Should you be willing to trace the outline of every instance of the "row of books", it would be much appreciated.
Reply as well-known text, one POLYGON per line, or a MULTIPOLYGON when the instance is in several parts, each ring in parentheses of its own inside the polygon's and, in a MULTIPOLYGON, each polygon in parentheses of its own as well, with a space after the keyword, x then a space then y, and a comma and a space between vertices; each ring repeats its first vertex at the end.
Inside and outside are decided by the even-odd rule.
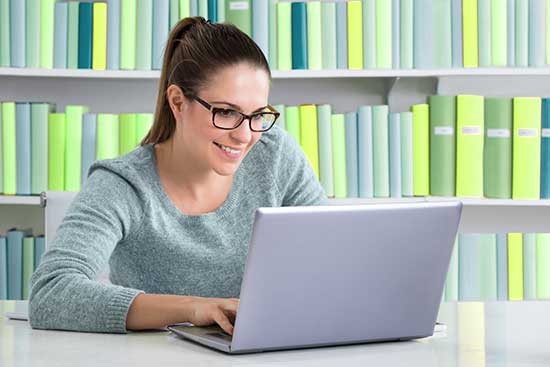
POLYGON ((12 228, 4 234, 0 234, 0 300, 19 300, 28 299, 29 295, 29 282, 32 275, 39 264, 42 256, 45 250, 45 240, 44 236, 33 237, 31 229, 18 229, 12 228))
POLYGON ((412 69, 497 66, 538 67, 550 64, 550 28, 546 0, 415 0, 288 1, 278 0, 154 0, 110 0, 106 2, 57 2, 53 0, 0 0, 0 66, 22 67, 145 70, 160 69, 165 45, 170 30, 180 18, 198 15, 216 22, 226 21, 235 24, 254 39, 262 49, 273 70, 310 69, 412 69))
POLYGON ((9 195, 37 195, 46 190, 59 191, 79 191, 86 178, 89 167, 96 160, 114 158, 129 152, 138 145, 150 129, 153 122, 153 114, 145 113, 128 113, 118 114, 90 113, 88 106, 67 105, 64 112, 54 112, 55 106, 47 103, 3 102, 0 109, 0 192, 9 195))
POLYGON ((550 233, 510 233, 486 234, 459 234, 452 255, 446 281, 444 297, 444 301, 532 300, 537 299, 550 299, 550 233))

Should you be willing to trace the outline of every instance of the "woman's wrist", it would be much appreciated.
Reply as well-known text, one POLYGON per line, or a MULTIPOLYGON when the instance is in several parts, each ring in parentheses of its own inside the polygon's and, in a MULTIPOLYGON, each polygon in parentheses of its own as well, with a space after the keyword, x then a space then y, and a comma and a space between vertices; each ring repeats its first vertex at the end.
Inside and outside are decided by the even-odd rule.
POLYGON ((197 297, 171 295, 149 294, 141 294, 136 297, 131 305, 127 317, 126 324, 127 330, 142 330, 163 328, 168 325, 177 323, 186 322, 191 320, 192 304, 197 297))

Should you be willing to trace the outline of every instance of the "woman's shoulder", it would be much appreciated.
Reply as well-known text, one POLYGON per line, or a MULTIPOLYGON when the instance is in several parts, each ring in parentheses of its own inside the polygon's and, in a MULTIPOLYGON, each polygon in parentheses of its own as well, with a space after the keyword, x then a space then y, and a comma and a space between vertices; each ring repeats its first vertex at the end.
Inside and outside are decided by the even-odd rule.
POLYGON ((294 138, 285 130, 277 125, 275 125, 267 132, 263 133, 257 144, 256 154, 260 154, 271 159, 280 159, 281 157, 294 155, 297 144, 294 138))

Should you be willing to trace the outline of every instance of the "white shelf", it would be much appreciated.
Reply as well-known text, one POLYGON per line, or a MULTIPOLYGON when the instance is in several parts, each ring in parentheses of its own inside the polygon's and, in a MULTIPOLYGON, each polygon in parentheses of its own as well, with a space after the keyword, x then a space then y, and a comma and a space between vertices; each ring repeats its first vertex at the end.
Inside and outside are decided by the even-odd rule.
POLYGON ((464 206, 477 207, 481 206, 498 207, 508 206, 517 207, 546 207, 550 208, 550 199, 530 200, 495 199, 477 198, 440 197, 405 197, 403 198, 361 198, 329 199, 330 205, 356 205, 367 204, 390 203, 402 203, 425 202, 454 201, 458 200, 462 202, 464 206))
POLYGON ((14 196, 0 195, 0 205, 36 205, 40 206, 41 202, 40 196, 14 196))

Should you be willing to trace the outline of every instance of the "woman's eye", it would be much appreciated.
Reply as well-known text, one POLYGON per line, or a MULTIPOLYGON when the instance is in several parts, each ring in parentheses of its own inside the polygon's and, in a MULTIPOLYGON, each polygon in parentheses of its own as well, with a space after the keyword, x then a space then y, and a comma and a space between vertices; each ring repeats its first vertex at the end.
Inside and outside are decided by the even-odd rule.
POLYGON ((224 110, 220 111, 221 116, 226 117, 231 117, 235 116, 236 112, 232 110, 224 110))
POLYGON ((258 115, 254 115, 253 114, 252 119, 256 121, 262 120, 263 116, 262 114, 256 114, 258 115))

